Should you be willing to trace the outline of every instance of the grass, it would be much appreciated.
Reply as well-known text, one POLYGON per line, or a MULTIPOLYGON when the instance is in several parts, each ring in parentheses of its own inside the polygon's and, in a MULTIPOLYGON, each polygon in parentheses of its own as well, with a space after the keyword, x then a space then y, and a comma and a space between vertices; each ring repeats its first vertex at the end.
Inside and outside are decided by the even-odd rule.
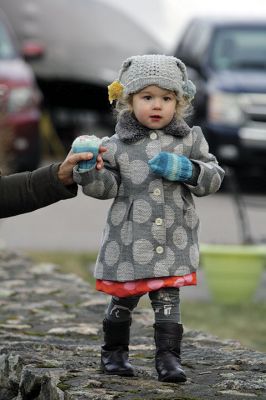
MULTIPOLYGON (((233 266, 227 267, 227 263, 222 269, 217 267, 217 259, 214 265, 218 268, 210 268, 210 265, 214 266, 213 261, 206 269, 207 278, 211 280, 210 285, 212 285, 215 291, 214 301, 212 303, 190 302, 182 302, 181 306, 182 312, 182 321, 187 328, 206 331, 221 338, 238 340, 244 345, 255 350, 266 351, 265 321, 266 309, 266 303, 252 303, 250 294, 254 288, 254 282, 258 282, 258 275, 261 271, 261 267, 251 268, 251 275, 249 275, 247 280, 252 281, 252 285, 247 285, 244 279, 238 279, 234 289, 228 292, 229 283, 233 284, 232 279, 227 280, 226 274, 232 275, 235 271, 238 277, 243 275, 243 263, 234 261, 233 266), (228 293, 230 293, 231 301, 228 301, 228 293)), ((67 273, 74 273, 93 285, 95 281, 89 269, 89 265, 93 264, 96 259, 96 254, 87 253, 51 252, 30 252, 29 255, 35 262, 49 262, 57 264, 62 272, 67 273)), ((149 305, 145 300, 140 304, 149 305)))
POLYGON ((223 339, 232 339, 237 341, 251 349, 266 352, 266 325, 265 321, 266 309, 266 303, 256 303, 256 304, 249 302, 241 304, 236 304, 232 305, 213 303, 184 302, 181 304, 182 316, 182 320, 184 325, 192 329, 205 331, 210 333, 223 339))

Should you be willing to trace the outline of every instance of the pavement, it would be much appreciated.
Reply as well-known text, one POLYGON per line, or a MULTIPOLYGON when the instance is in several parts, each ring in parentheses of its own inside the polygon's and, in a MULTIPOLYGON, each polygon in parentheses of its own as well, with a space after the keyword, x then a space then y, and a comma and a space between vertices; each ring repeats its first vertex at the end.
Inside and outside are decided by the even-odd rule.
POLYGON ((266 392, 265 372, 266 358, 265 353, 245 348, 236 340, 222 340, 207 333, 193 330, 185 326, 182 344, 182 364, 187 376, 187 382, 183 384, 159 383, 154 363, 154 314, 150 307, 138 307, 134 312, 132 320, 129 353, 132 364, 135 370, 135 377, 125 377, 105 375, 100 370, 100 347, 102 343, 102 322, 107 302, 107 296, 94 290, 87 282, 72 274, 60 274, 56 265, 44 263, 36 264, 14 253, 0 251, 0 275, 1 279, 0 298, 0 399, 5 400, 39 399, 60 400, 142 400, 171 400, 244 400, 248 399, 265 400, 266 392))

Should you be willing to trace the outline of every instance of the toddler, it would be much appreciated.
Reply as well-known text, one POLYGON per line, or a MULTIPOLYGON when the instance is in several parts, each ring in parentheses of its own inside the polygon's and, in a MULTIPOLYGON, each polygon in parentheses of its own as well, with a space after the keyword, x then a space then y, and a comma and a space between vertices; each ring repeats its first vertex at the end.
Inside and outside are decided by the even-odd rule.
POLYGON ((132 56, 123 63, 118 79, 108 87, 110 101, 116 101, 117 121, 114 136, 104 139, 103 144, 108 150, 104 155, 104 168, 98 171, 94 168, 82 172, 74 168, 74 180, 81 185, 86 195, 101 199, 114 198, 108 217, 95 270, 96 288, 112 296, 103 322, 104 342, 101 351, 101 367, 104 373, 125 376, 134 376, 134 370, 128 359, 128 350, 132 312, 143 294, 148 293, 155 316, 154 333, 156 350, 155 364, 159 380, 165 382, 186 382, 186 376, 181 364, 181 345, 183 329, 179 304, 179 288, 186 285, 196 285, 196 273, 199 262, 198 228, 199 220, 195 210, 193 196, 204 196, 218 191, 225 173, 208 149, 208 145, 199 127, 189 127, 184 120, 195 93, 195 86, 187 77, 186 67, 182 61, 172 56, 158 55, 132 56))

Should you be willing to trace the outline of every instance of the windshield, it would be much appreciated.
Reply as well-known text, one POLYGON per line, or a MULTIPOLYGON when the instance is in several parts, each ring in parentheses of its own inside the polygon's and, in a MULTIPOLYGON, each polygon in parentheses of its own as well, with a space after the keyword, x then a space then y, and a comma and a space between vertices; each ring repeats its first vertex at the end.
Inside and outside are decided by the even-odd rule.
POLYGON ((15 57, 16 56, 16 52, 14 48, 13 44, 9 35, 4 25, 0 22, 0 59, 11 59, 15 57))
POLYGON ((213 68, 217 70, 232 69, 266 69, 266 26, 264 27, 241 27, 223 28, 218 30, 214 39, 213 46, 211 53, 211 64, 213 68))

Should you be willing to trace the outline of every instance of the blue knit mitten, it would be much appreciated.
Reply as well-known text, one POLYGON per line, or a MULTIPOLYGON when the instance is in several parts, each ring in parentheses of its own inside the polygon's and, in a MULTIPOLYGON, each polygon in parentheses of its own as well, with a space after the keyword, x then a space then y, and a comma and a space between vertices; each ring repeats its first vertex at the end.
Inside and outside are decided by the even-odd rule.
POLYGON ((186 157, 181 155, 181 156, 168 152, 161 152, 154 157, 148 162, 153 172, 163 177, 168 180, 173 181, 185 181, 189 180, 192 176, 193 168, 192 162, 186 157))

